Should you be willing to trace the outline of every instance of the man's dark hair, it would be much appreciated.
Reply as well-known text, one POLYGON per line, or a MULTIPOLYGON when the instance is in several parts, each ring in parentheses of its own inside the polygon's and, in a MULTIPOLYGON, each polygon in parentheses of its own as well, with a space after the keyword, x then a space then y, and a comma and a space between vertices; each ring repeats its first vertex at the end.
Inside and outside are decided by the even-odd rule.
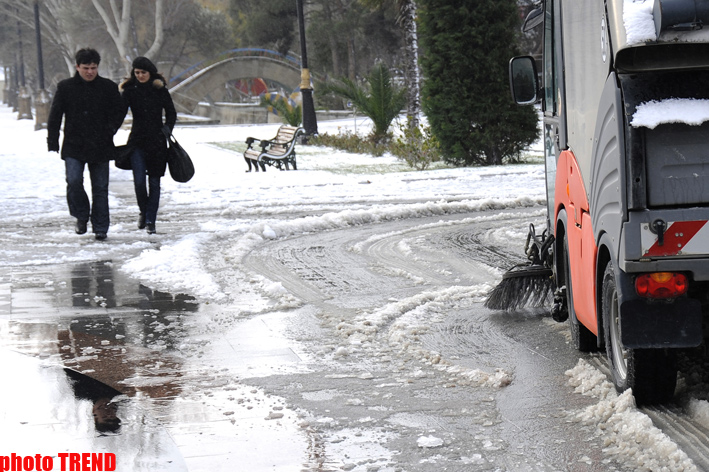
POLYGON ((77 66, 83 64, 94 64, 98 65, 101 59, 99 53, 95 49, 89 48, 83 48, 77 52, 75 57, 77 66))

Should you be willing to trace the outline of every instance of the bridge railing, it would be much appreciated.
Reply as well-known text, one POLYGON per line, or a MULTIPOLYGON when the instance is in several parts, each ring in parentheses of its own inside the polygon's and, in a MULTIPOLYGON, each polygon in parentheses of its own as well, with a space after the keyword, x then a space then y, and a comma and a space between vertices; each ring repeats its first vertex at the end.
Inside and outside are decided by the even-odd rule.
POLYGON ((301 57, 294 54, 289 54, 285 55, 273 50, 260 48, 236 48, 231 50, 225 51, 213 58, 199 62, 187 68, 169 79, 168 86, 171 88, 199 72, 212 65, 230 58, 241 57, 262 57, 281 62, 292 67, 301 67, 301 57))

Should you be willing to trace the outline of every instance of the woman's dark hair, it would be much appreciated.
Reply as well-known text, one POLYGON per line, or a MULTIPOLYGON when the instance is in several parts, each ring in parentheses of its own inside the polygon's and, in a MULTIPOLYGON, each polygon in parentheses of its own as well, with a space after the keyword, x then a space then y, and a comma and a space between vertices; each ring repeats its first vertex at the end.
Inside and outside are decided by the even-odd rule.
POLYGON ((76 61, 76 65, 87 64, 100 64, 100 55, 95 49, 89 48, 84 48, 77 51, 75 57, 76 61))
POLYGON ((146 57, 141 56, 134 59, 132 63, 132 69, 139 69, 144 70, 150 73, 151 77, 157 74, 157 68, 152 61, 151 61, 146 57))

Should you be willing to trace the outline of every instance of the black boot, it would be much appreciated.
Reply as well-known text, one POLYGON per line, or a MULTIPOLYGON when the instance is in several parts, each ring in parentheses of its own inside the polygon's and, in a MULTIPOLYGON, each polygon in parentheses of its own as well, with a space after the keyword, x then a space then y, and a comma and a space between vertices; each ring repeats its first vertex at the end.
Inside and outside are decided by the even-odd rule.
POLYGON ((78 234, 85 234, 87 231, 87 221, 77 219, 75 227, 75 232, 78 234))

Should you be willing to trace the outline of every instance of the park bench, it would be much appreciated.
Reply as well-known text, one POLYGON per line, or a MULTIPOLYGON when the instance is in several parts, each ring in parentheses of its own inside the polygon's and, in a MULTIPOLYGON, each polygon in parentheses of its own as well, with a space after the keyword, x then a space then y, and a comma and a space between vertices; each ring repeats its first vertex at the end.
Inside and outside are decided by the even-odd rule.
POLYGON ((297 137, 304 132, 303 128, 285 125, 281 125, 275 137, 271 139, 261 139, 250 137, 246 138, 247 149, 244 153, 244 157, 249 167, 250 172, 253 163, 257 172, 260 168, 265 172, 267 165, 276 167, 280 170, 290 170, 290 166, 297 170, 295 147, 297 137), (259 142, 260 150, 253 147, 255 142, 259 142))

